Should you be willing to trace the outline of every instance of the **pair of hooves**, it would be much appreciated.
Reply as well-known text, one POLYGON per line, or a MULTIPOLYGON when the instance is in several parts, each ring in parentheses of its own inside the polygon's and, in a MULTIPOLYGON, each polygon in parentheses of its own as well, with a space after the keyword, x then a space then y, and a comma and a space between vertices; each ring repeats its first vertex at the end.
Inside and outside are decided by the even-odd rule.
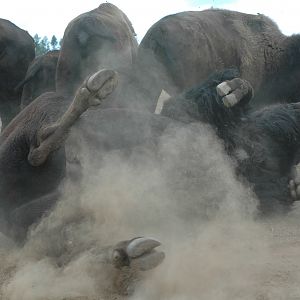
POLYGON ((217 93, 221 98, 224 105, 225 106, 229 108, 233 107, 239 103, 242 102, 246 104, 247 103, 248 103, 253 96, 253 89, 250 83, 247 81, 243 79, 239 78, 234 78, 234 79, 227 81, 225 81, 221 83, 216 87, 217 93))
POLYGON ((153 269, 162 263, 165 257, 164 252, 155 250, 162 244, 153 238, 139 237, 131 240, 120 242, 111 249, 109 261, 112 264, 116 271, 113 281, 114 292, 120 295, 130 295, 134 293, 137 283, 145 276, 141 275, 146 271, 153 269))
POLYGON ((99 106, 105 98, 109 96, 115 89, 118 83, 118 77, 116 72, 112 70, 104 69, 95 73, 86 79, 80 87, 79 87, 75 96, 74 102, 77 102, 77 106, 81 106, 85 109, 94 106, 99 106))
POLYGON ((119 242, 112 250, 111 257, 111 261, 115 268, 121 269, 124 267, 133 267, 135 270, 144 271, 150 270, 156 267, 164 260, 165 256, 164 252, 155 250, 162 244, 155 239, 151 238, 143 237, 139 237, 131 240, 119 242))
MULTIPOLYGON (((113 92, 117 85, 117 73, 111 70, 100 70, 85 80, 85 81, 78 91, 78 95, 79 94, 83 96, 79 97, 81 101, 85 101, 89 107, 92 106, 96 106, 100 105, 103 99, 113 92)), ((234 106, 241 102, 248 102, 253 96, 253 89, 250 83, 246 80, 239 78, 234 78, 234 79, 222 82, 216 88, 218 94, 221 98, 224 105, 229 108, 234 106)))
MULTIPOLYGON (((116 88, 118 80, 117 79, 117 73, 112 70, 108 70, 104 69, 97 72, 85 80, 83 84, 79 89, 79 92, 86 96, 82 97, 84 101, 90 101, 90 106, 98 105, 101 104, 101 100, 105 98, 116 88)), ((253 89, 250 83, 246 80, 239 78, 234 78, 234 79, 225 81, 221 83, 216 87, 218 95, 221 97, 223 102, 225 106, 230 107, 234 106, 246 97, 250 99, 253 95, 253 89)))

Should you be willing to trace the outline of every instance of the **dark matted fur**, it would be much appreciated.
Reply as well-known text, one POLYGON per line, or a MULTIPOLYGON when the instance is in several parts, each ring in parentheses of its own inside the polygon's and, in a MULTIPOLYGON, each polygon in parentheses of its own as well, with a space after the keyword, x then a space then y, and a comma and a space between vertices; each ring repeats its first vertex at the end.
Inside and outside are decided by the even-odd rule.
POLYGON ((242 99, 237 106, 230 108, 225 107, 216 92, 216 86, 223 81, 235 78, 238 73, 233 68, 215 74, 202 84, 177 97, 170 98, 162 110, 162 115, 186 122, 200 121, 208 123, 214 127, 219 137, 223 139, 227 151, 237 162, 237 174, 241 180, 245 180, 252 185, 254 190, 260 201, 260 211, 264 213, 273 213, 287 210, 293 202, 289 194, 288 183, 291 170, 296 161, 297 150, 299 146, 300 138, 300 103, 290 104, 279 104, 267 107, 257 111, 251 111, 249 104, 249 97, 242 99))

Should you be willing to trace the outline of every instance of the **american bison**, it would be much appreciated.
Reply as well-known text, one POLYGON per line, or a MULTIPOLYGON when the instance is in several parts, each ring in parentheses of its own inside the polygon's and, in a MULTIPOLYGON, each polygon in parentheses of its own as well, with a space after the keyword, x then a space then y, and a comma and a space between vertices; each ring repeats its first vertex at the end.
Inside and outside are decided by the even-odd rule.
MULTIPOLYGON (((78 89, 73 102, 69 105, 55 93, 45 93, 19 113, 17 117, 6 127, 1 136, 0 145, 0 174, 1 180, 0 189, 1 209, 6 219, 6 233, 13 236, 19 242, 23 242, 29 227, 40 219, 43 215, 51 210, 59 197, 58 187, 61 182, 65 172, 65 154, 63 145, 70 129, 82 114, 91 106, 99 106, 106 97, 113 92, 116 86, 116 72, 108 70, 102 70, 87 78, 78 89)), ((118 243, 114 246, 108 247, 93 246, 90 250, 93 258, 97 263, 97 268, 112 269, 107 274, 118 293, 126 294, 133 290, 131 285, 140 271, 146 271, 155 267, 161 263, 164 258, 164 252, 153 250, 161 244, 157 241, 150 238, 139 237, 134 239, 118 243), (125 272, 132 272, 130 278, 124 284, 122 277, 123 267, 127 267, 125 272), (114 276, 110 278, 112 272, 114 276)), ((61 251, 66 251, 69 246, 67 238, 62 243, 61 251)), ((58 259, 65 253, 55 253, 58 259)), ((68 264, 66 257, 63 263, 68 264)), ((113 121, 112 117, 105 120, 113 121)), ((109 133, 107 132, 106 138, 109 139, 109 133)))
POLYGON ((254 91, 248 81, 238 78, 238 71, 234 69, 229 69, 214 74, 202 84, 186 92, 179 96, 170 98, 163 107, 161 114, 184 123, 197 122, 209 123, 215 130, 218 136, 223 140, 226 151, 237 163, 236 173, 240 180, 251 185, 259 200, 259 209, 261 213, 266 214, 280 213, 289 210, 296 197, 291 196, 290 192, 295 192, 295 182, 290 190, 289 185, 294 166, 298 163, 299 157, 300 133, 299 129, 300 115, 300 103, 279 104, 252 111, 251 106, 251 100, 254 91))
MULTIPOLYGON (((118 59, 110 62, 118 69, 131 64, 136 48, 134 33, 126 16, 115 6, 105 3, 98 8, 77 18, 70 23, 66 30, 58 61, 56 77, 56 91, 44 93, 29 104, 6 127, 0 137, 0 192, 1 210, 5 216, 6 224, 5 232, 11 235, 19 242, 24 242, 29 227, 36 222, 57 203, 60 195, 60 188, 68 168, 72 163, 65 151, 65 142, 71 128, 75 126, 79 117, 91 106, 98 106, 109 99, 117 85, 117 76, 115 71, 105 69, 94 74, 94 69, 103 68, 107 60, 100 56, 114 53, 118 59), (98 59, 95 64, 94 57, 98 59)), ((104 268, 109 265, 122 272, 123 265, 130 269, 132 262, 135 269, 147 270, 157 266, 164 259, 164 253, 151 251, 158 246, 159 242, 146 238, 140 238, 127 241, 110 248, 107 259, 98 263, 104 268)), ((125 149, 138 141, 125 134, 124 143, 119 139, 112 140, 108 128, 115 129, 112 124, 116 125, 115 118, 121 123, 118 127, 126 131, 123 120, 131 120, 134 113, 109 110, 94 118, 99 119, 99 144, 105 147, 119 147, 120 142, 125 149), (103 133, 101 137, 101 127, 103 123, 103 133)), ((103 256, 101 248, 95 255, 103 256)), ((145 122, 144 118, 140 117, 140 123, 145 122)), ((141 128, 137 126, 139 133, 141 128)))
MULTIPOLYGON (((95 153, 116 149, 127 153, 139 145, 148 146, 152 150, 166 129, 171 125, 182 126, 191 122, 202 122, 210 124, 223 141, 228 154, 237 162, 237 177, 251 184, 260 201, 260 212, 265 213, 274 213, 288 210, 293 202, 288 185, 293 167, 297 161, 299 138, 299 104, 286 104, 269 107, 253 112, 249 110, 253 90, 248 81, 238 78, 238 71, 231 69, 214 74, 202 84, 168 100, 165 104, 160 115, 110 107, 109 101, 121 95, 114 91, 117 85, 117 73, 109 68, 93 73, 98 68, 108 67, 116 69, 121 73, 129 69, 135 58, 136 44, 132 27, 126 16, 111 4, 103 4, 97 9, 80 16, 71 22, 67 28, 58 61, 56 79, 56 91, 42 94, 18 114, 5 129, 0 138, 0 205, 6 217, 8 232, 12 232, 17 237, 24 238, 21 227, 25 230, 40 219, 43 214, 51 209, 59 197, 59 191, 65 175, 72 163, 64 146, 74 142, 68 138, 71 129, 78 129, 77 133, 82 133, 88 147, 95 153), (107 108, 97 112, 87 112, 89 107, 96 107, 100 105, 107 108), (117 60, 110 59, 110 53, 116 54, 117 60), (96 29, 96 24, 104 25, 108 25, 96 29)), ((100 260, 122 272, 124 266, 130 267, 139 261, 138 268, 145 270, 155 267, 164 259, 164 253, 152 251, 160 245, 157 241, 147 238, 136 238, 109 248, 107 260, 100 260)), ((146 97, 139 100, 142 104, 150 99, 146 97)))
POLYGON ((148 31, 139 45, 137 60, 137 78, 143 88, 141 90, 145 108, 154 112, 157 99, 163 89, 172 96, 192 87, 204 80, 213 72, 227 68, 237 68, 243 78, 251 82, 256 92, 251 105, 257 108, 272 103, 296 101, 300 95, 299 85, 300 63, 299 47, 300 43, 299 35, 287 36, 281 33, 276 24, 270 19, 262 14, 254 15, 234 11, 215 9, 209 9, 202 11, 188 11, 166 16, 154 24, 148 31))
POLYGON ((136 51, 136 42, 131 24, 125 14, 112 4, 104 3, 95 9, 79 16, 70 22, 65 31, 57 65, 56 78, 56 91, 42 94, 16 116, 3 132, 0 139, 0 165, 1 179, 0 196, 2 205, 6 210, 10 211, 38 197, 42 197, 54 191, 64 177, 66 165, 65 148, 59 143, 55 146, 58 150, 54 156, 51 151, 47 154, 42 162, 31 161, 31 155, 41 143, 41 129, 44 133, 44 128, 48 127, 46 135, 50 134, 49 130, 51 123, 55 123, 63 114, 71 102, 78 87, 85 77, 108 64, 113 64, 116 69, 131 65, 136 51), (113 52, 117 60, 108 59, 113 52), (94 62, 97 57, 97 63, 94 62))
POLYGON ((79 84, 84 80, 87 75, 95 73, 97 70, 105 68, 117 70, 130 68, 132 63, 135 59, 137 50, 137 43, 134 30, 131 23, 128 18, 122 11, 112 4, 108 3, 103 3, 96 9, 80 15, 70 22, 65 30, 57 67, 56 84, 56 91, 71 94, 75 92, 79 84))

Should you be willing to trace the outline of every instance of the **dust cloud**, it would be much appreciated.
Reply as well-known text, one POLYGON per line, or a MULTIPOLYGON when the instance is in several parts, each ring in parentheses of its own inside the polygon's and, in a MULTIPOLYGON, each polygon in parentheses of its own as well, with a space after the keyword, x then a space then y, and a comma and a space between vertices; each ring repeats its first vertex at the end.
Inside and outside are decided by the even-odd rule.
POLYGON ((65 182, 61 199, 54 210, 31 229, 27 242, 22 248, 12 245, 3 238, 1 250, 1 299, 7 300, 120 299, 148 300, 153 299, 173 300, 198 299, 214 300, 283 299, 300 299, 299 281, 300 271, 299 247, 300 243, 299 224, 299 210, 296 206, 292 214, 276 219, 261 220, 256 217, 257 201, 248 186, 244 186, 235 178, 234 163, 224 152, 222 143, 210 128, 202 124, 192 124, 181 127, 170 126, 152 147, 140 146, 127 153, 117 149, 104 153, 91 152, 82 147, 80 156, 83 168, 83 179, 81 183, 69 181, 65 182), (109 264, 105 264, 100 250, 117 242, 139 236, 149 236, 160 240, 166 257, 162 264, 153 270, 145 272, 134 283, 135 291, 132 296, 117 296, 112 285, 114 270, 109 264))

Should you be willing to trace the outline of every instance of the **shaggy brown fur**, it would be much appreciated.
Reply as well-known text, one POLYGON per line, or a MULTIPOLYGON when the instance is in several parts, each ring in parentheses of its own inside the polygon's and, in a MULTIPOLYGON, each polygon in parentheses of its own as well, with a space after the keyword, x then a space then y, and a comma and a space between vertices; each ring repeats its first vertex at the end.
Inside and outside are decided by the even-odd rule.
POLYGON ((150 28, 139 46, 137 72, 145 89, 146 101, 145 106, 154 111, 156 100, 163 87, 169 94, 174 95, 203 81, 213 72, 227 68, 235 67, 239 70, 241 77, 251 82, 257 95, 253 102, 254 106, 262 105, 269 101, 291 101, 300 96, 300 89, 298 89, 300 56, 299 52, 300 40, 298 36, 288 37, 282 34, 275 23, 267 17, 261 14, 255 15, 226 10, 211 9, 202 11, 188 11, 164 17, 150 28), (288 72, 289 78, 284 77, 288 72), (280 85, 276 84, 280 81, 280 85))
POLYGON ((56 87, 58 92, 62 91, 65 92, 73 93, 86 76, 104 68, 116 70, 130 66, 135 59, 137 50, 137 42, 135 38, 135 33, 129 20, 125 14, 115 6, 109 3, 103 3, 97 8, 89 12, 80 15, 70 22, 65 31, 57 68, 56 81, 56 87))

